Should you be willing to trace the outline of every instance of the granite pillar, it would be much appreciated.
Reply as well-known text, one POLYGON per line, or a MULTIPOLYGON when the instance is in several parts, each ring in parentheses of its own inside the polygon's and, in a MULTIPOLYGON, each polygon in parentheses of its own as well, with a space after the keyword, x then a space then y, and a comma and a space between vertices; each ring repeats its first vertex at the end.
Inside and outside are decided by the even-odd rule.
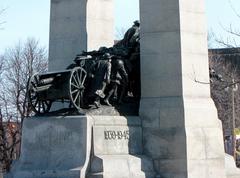
POLYGON ((141 93, 140 116, 143 121, 143 132, 144 152, 154 160, 155 169, 162 178, 225 178, 224 159, 224 152, 221 123, 217 116, 217 112, 214 104, 210 96, 210 88, 208 66, 207 33, 204 1, 200 0, 140 0, 141 34, 141 93))
POLYGON ((113 0, 51 0, 50 27, 49 54, 49 70, 52 71, 57 70, 61 70, 65 69, 68 65, 72 63, 76 55, 82 52, 82 50, 93 50, 97 49, 101 46, 106 46, 108 47, 112 45, 114 40, 113 0))

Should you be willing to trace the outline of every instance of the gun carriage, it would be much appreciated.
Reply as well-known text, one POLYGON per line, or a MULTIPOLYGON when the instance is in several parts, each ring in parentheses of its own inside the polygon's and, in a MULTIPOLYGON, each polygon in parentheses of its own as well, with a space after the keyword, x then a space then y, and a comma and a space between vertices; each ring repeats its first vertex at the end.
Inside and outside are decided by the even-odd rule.
POLYGON ((39 114, 48 113, 51 108, 53 102, 58 101, 69 101, 71 106, 75 107, 76 109, 81 110, 83 103, 83 95, 85 87, 85 82, 87 78, 88 73, 86 65, 86 61, 93 59, 88 56, 77 56, 75 60, 76 65, 75 63, 74 68, 56 72, 51 72, 44 74, 34 74, 30 79, 28 87, 28 96, 30 104, 32 108, 35 113, 39 114))

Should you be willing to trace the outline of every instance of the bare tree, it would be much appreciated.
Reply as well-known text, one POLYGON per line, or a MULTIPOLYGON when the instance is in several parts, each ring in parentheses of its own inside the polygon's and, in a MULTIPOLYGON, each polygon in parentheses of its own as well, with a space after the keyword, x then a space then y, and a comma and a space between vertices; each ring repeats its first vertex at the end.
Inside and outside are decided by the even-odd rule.
POLYGON ((218 49, 218 51, 225 51, 230 53, 222 54, 210 54, 209 59, 210 57, 210 65, 216 72, 221 74, 224 81, 213 80, 211 84, 211 95, 214 101, 218 111, 219 118, 222 122, 225 139, 225 144, 226 142, 225 148, 228 154, 232 154, 235 158, 236 164, 239 168, 240 164, 239 159, 239 152, 236 152, 237 145, 239 145, 239 140, 236 140, 236 134, 235 129, 240 127, 240 91, 239 93, 240 74, 239 69, 240 71, 239 53, 237 47, 232 49, 218 49))
POLYGON ((211 83, 211 95, 214 101, 218 111, 218 115, 220 119, 223 123, 223 127, 224 131, 229 130, 233 130, 233 124, 232 126, 234 114, 235 115, 236 123, 236 127, 240 127, 240 120, 238 119, 240 115, 240 93, 233 90, 235 86, 239 85, 240 81, 239 79, 240 77, 240 72, 239 74, 240 66, 240 62, 239 64, 238 59, 239 57, 235 55, 237 54, 217 54, 213 52, 209 52, 209 63, 210 67, 214 69, 217 73, 222 75, 223 81, 215 80, 211 83))
POLYGON ((42 73, 47 71, 47 53, 45 48, 40 46, 38 41, 32 38, 23 43, 19 42, 16 46, 6 49, 5 53, 0 57, 0 72, 2 71, 0 80, 0 114, 1 118, 0 123, 0 161, 6 166, 6 170, 9 170, 12 160, 15 156, 17 151, 16 147, 20 142, 21 136, 20 136, 22 124, 24 118, 28 117, 32 114, 30 107, 27 97, 28 82, 30 78, 33 74, 38 72, 42 73))
MULTIPOLYGON (((3 29, 2 26, 5 22, 6 24, 6 21, 2 20, 1 19, 1 18, 0 19, 0 30, 3 29)), ((0 9, 0 17, 3 15, 3 13, 7 10, 5 9, 0 9)))
POLYGON ((3 67, 4 65, 2 56, 0 56, 0 83, 1 81, 1 75, 3 71, 3 67))
MULTIPOLYGON (((220 45, 223 47, 231 48, 238 47, 240 44, 239 45, 240 35, 240 30, 236 25, 230 24, 227 26, 220 24, 222 29, 229 34, 227 37, 219 36, 214 35, 215 41, 220 45)), ((228 0, 230 6, 232 10, 236 16, 236 17, 240 19, 240 14, 236 9, 233 4, 232 0, 228 0)))
POLYGON ((211 30, 209 30, 208 33, 207 37, 208 47, 209 49, 212 48, 213 44, 215 41, 215 35, 213 31, 211 30))
POLYGON ((11 110, 12 116, 16 119, 22 120, 30 115, 31 111, 28 104, 27 97, 27 84, 30 78, 33 74, 37 72, 42 72, 40 73, 46 72, 47 68, 47 54, 45 48, 40 47, 38 42, 34 39, 29 39, 23 44, 19 42, 15 47, 7 49, 2 58, 5 62, 5 69, 3 74, 3 78, 4 82, 1 83, 2 91, 3 91, 0 95, 2 101, 7 100, 7 106, 12 108, 16 108, 16 110, 11 110))

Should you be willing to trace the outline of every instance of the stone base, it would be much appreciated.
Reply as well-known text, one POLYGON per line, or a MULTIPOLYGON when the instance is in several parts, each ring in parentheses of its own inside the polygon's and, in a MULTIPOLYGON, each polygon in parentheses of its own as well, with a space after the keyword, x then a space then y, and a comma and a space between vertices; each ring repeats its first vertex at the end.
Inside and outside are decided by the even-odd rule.
POLYGON ((145 156, 141 155, 140 156, 134 155, 100 155, 102 156, 95 157, 93 158, 91 166, 91 173, 86 177, 89 178, 94 178, 98 177, 107 178, 155 178, 155 173, 153 168, 153 164, 152 160, 145 156))
POLYGON ((153 160, 143 155, 142 132, 141 121, 139 117, 107 116, 59 116, 46 117, 35 117, 24 120, 23 129, 21 155, 20 159, 14 164, 11 172, 4 176, 4 178, 91 178, 155 178, 155 173, 153 167, 153 160))
POLYGON ((93 122, 94 120, 93 129, 93 154, 91 160, 90 167, 90 171, 87 178, 154 178, 155 176, 152 159, 143 155, 142 136, 142 132, 141 121, 139 117, 129 116, 130 117, 116 116, 93 116, 93 122))
POLYGON ((217 112, 213 102, 208 98, 197 98, 199 99, 176 97, 167 97, 163 98, 147 98, 141 100, 140 116, 143 124, 143 131, 144 153, 154 160, 154 167, 158 173, 164 178, 226 178, 224 160, 224 149, 221 123, 217 116, 217 112))
POLYGON ((81 170, 67 171, 51 171, 41 170, 43 171, 37 170, 39 171, 19 171, 13 174, 11 174, 11 173, 4 177, 5 178, 10 178, 14 177, 19 178, 80 178, 81 170))
POLYGON ((91 144, 91 126, 92 128, 91 118, 87 118, 86 116, 69 116, 67 117, 33 117, 25 120, 23 126, 21 157, 13 166, 12 171, 3 178, 85 178, 90 156, 91 144))
POLYGON ((226 174, 227 178, 240 178, 240 169, 236 167, 234 159, 231 155, 225 154, 225 166, 226 174))

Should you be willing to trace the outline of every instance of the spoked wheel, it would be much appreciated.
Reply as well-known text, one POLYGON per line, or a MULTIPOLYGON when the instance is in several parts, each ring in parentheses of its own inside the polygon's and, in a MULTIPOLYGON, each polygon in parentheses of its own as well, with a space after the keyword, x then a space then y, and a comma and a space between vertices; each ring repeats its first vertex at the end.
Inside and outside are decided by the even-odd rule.
POLYGON ((34 74, 31 78, 29 82, 28 91, 28 96, 29 102, 34 112, 38 114, 43 114, 49 112, 50 108, 51 108, 52 102, 51 100, 43 99, 41 92, 43 92, 44 91, 39 91, 37 87, 38 87, 39 82, 39 78, 38 74, 34 74))
POLYGON ((87 76, 87 72, 81 67, 76 67, 72 70, 69 83, 70 87, 70 98, 71 102, 75 108, 79 110, 80 111, 83 106, 83 93, 85 88, 84 85, 85 80, 87 76))

